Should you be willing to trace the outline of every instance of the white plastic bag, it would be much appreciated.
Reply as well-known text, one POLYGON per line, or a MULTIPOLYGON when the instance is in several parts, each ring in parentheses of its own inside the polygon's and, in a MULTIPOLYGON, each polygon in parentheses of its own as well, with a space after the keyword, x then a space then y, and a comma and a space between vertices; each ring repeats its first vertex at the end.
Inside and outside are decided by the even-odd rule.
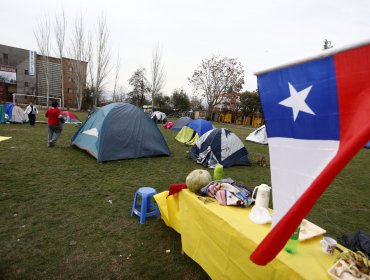
POLYGON ((272 221, 272 217, 268 210, 269 209, 267 209, 263 207, 254 205, 251 210, 250 214, 249 215, 250 220, 257 224, 262 224, 271 223, 272 221))

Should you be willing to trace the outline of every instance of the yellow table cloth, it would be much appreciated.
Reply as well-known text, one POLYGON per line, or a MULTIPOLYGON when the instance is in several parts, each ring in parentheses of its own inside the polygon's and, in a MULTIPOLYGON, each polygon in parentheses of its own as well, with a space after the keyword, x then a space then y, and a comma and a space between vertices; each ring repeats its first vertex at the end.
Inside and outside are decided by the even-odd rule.
POLYGON ((249 220, 249 214, 252 207, 240 208, 232 206, 222 206, 215 200, 198 196, 186 189, 167 198, 168 190, 154 196, 160 210, 162 218, 167 226, 171 227, 181 234, 182 247, 185 253, 200 265, 209 275, 213 279, 266 279, 331 279, 326 271, 336 262, 336 255, 328 255, 322 252, 320 242, 321 236, 300 242, 297 254, 292 255, 282 250, 274 260, 265 266, 259 266, 250 261, 249 257, 257 246, 270 230, 271 225, 258 225, 249 220))

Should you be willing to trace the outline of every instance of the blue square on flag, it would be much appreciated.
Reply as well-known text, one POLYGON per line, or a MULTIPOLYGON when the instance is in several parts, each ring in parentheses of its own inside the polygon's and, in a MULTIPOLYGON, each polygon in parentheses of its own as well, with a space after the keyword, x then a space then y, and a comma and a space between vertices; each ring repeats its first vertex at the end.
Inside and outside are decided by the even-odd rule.
POLYGON ((333 57, 330 57, 304 63, 262 74, 258 76, 258 83, 259 91, 264 93, 261 97, 264 110, 268 137, 278 137, 313 140, 339 140, 339 120, 337 88, 334 61, 333 57))

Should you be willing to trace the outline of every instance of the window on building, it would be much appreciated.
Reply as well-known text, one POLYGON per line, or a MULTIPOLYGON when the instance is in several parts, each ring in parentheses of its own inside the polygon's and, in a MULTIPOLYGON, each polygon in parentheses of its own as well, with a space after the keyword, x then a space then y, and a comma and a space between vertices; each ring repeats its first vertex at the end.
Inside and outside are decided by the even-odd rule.
POLYGON ((8 64, 8 54, 4 53, 3 54, 3 64, 8 64))
POLYGON ((29 70, 25 69, 24 72, 25 75, 29 75, 29 70))
POLYGON ((28 87, 29 85, 29 83, 28 82, 24 82, 24 87, 28 87))
POLYGON ((69 88, 68 89, 68 93, 73 93, 73 89, 69 88))
POLYGON ((69 71, 72 72, 73 72, 73 67, 69 67, 69 71))

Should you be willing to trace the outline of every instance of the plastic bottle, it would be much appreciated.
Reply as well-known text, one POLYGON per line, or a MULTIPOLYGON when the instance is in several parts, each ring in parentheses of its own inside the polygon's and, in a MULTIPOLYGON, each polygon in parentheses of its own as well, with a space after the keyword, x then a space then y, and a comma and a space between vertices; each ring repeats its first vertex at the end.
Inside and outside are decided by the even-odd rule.
POLYGON ((221 164, 217 164, 214 169, 213 180, 222 180, 224 178, 223 167, 221 164))
POLYGON ((286 251, 291 254, 293 254, 297 253, 298 249, 299 238, 300 226, 299 226, 290 238, 285 246, 285 251, 286 251))

